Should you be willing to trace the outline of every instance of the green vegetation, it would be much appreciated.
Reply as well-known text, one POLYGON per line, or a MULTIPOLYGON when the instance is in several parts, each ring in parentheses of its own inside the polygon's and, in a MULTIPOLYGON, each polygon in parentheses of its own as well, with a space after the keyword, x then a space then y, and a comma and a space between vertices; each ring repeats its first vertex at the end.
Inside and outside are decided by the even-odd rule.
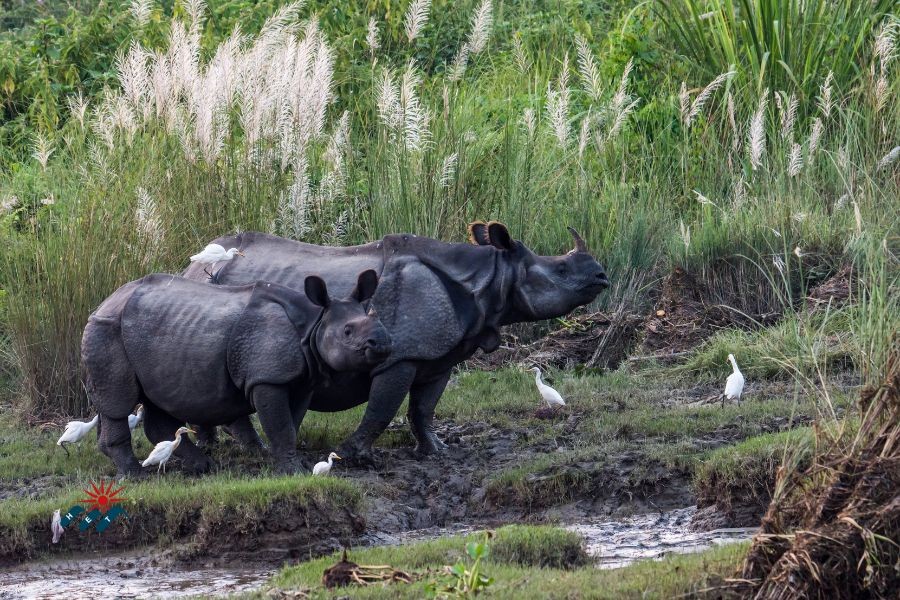
MULTIPOLYGON (((355 13, 330 0, 297 5, 233 1, 212 2, 207 12, 193 15, 182 2, 150 4, 144 13, 116 1, 35 20, 0 37, 17 69, 0 68, 8 146, 0 165, 0 244, 9 249, 0 259, 0 288, 6 291, 4 326, 11 340, 15 370, 34 412, 86 412, 78 371, 80 332, 91 309, 120 284, 153 270, 179 271, 190 253, 214 236, 238 229, 262 229, 313 242, 354 243, 399 230, 462 241, 468 220, 497 218, 537 251, 558 252, 570 243, 564 226, 576 225, 609 270, 615 288, 600 303, 644 310, 656 281, 677 265, 692 273, 708 290, 705 300, 747 315, 779 314, 798 306, 808 288, 857 256, 856 250, 896 229, 898 110, 895 16, 881 17, 885 4, 853 3, 840 32, 787 32, 784 20, 766 43, 780 48, 762 85, 751 68, 716 82, 696 53, 671 54, 671 33, 658 21, 654 2, 435 3, 426 22, 410 40, 400 0, 355 13), (854 40, 848 55, 828 50, 844 38, 854 40), (239 22, 243 37, 229 37, 239 22)), ((729 44, 741 56, 752 38, 737 33, 729 44)), ((777 4, 794 16, 802 2, 786 0, 777 4)))
MULTIPOLYGON (((566 546, 574 550, 572 535, 551 527, 501 527, 488 543, 490 551, 481 568, 494 582, 484 590, 484 597, 544 598, 549 597, 581 597, 587 594, 593 598, 670 598, 704 587, 707 581, 732 575, 747 548, 745 544, 735 544, 716 548, 700 554, 669 557, 661 561, 644 561, 623 569, 599 570, 591 566, 581 567, 578 563, 552 568, 545 567, 551 557, 559 555, 566 546), (497 547, 518 545, 522 541, 524 548, 511 554, 500 554, 497 547), (515 557, 530 555, 534 562, 523 563, 515 557)), ((339 588, 329 592, 322 588, 320 582, 323 570, 338 560, 337 554, 282 569, 273 579, 273 586, 279 589, 308 591, 316 598, 342 597, 349 594, 356 598, 420 598, 436 573, 443 567, 463 559, 467 542, 481 540, 481 533, 463 537, 452 537, 401 546, 363 549, 351 552, 349 559, 360 564, 389 565, 421 576, 412 584, 375 585, 367 587, 339 588)))

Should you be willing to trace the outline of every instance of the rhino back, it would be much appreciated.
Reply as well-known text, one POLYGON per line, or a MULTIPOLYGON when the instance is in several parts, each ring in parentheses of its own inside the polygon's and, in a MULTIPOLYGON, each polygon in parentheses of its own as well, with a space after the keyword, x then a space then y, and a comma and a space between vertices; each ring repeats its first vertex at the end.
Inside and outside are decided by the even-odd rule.
MULTIPOLYGON (((339 298, 347 296, 354 289, 359 273, 372 268, 380 275, 383 265, 381 242, 349 247, 316 246, 257 232, 246 232, 238 235, 220 238, 214 241, 227 248, 236 247, 245 253, 215 269, 216 282, 225 285, 241 285, 259 281, 274 282, 298 290, 303 290, 305 278, 310 275, 319 275, 326 281, 330 296, 339 298)), ((186 278, 204 281, 208 279, 204 266, 194 263, 183 273, 186 278)))
MULTIPOLYGON (((446 356, 465 340, 475 338, 486 325, 493 326, 506 301, 508 279, 493 248, 446 242, 405 234, 388 235, 381 241, 359 246, 343 247, 316 246, 260 233, 248 232, 235 236, 220 238, 215 243, 241 248, 247 256, 234 258, 215 272, 218 283, 232 285, 258 281, 271 281, 302 291, 306 276, 319 275, 324 279, 332 296, 341 297, 351 292, 361 271, 372 268, 380 275, 380 282, 372 303, 391 336, 393 349, 390 357, 383 367, 402 360, 431 360, 446 356)), ((184 275, 205 280, 209 277, 193 266, 184 275)))
POLYGON ((226 358, 228 339, 232 328, 250 299, 252 286, 233 288, 211 286, 170 275, 152 275, 144 279, 131 296, 122 313, 122 335, 126 351, 145 393, 150 400, 173 415, 196 419, 195 414, 205 410, 221 410, 223 401, 238 394, 228 372, 226 358))

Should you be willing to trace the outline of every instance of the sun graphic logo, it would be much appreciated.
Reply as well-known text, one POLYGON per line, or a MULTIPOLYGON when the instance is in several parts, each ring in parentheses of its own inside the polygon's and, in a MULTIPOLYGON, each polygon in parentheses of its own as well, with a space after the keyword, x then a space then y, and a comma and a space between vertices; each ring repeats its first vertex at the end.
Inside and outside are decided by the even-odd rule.
POLYGON ((120 516, 128 517, 124 509, 120 504, 124 499, 122 495, 124 487, 113 489, 114 485, 101 480, 98 486, 93 480, 88 488, 83 490, 87 497, 79 500, 79 504, 73 505, 63 516, 58 509, 54 514, 51 523, 51 527, 53 534, 53 543, 58 543, 60 537, 67 527, 77 521, 79 531, 84 532, 93 526, 98 533, 102 533, 120 516))

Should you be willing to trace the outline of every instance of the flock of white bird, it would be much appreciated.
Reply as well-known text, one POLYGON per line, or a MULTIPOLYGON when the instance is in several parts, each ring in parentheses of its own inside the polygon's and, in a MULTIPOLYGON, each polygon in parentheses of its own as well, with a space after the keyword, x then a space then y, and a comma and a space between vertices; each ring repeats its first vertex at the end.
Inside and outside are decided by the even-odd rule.
MULTIPOLYGON (((175 440, 158 442, 147 458, 141 464, 145 467, 155 465, 165 473, 165 466, 181 442, 181 436, 188 433, 197 433, 186 427, 180 427, 175 433, 175 440)), ((235 255, 245 256, 238 248, 226 249, 222 246, 214 243, 206 246, 201 252, 190 257, 191 262, 211 265, 223 261, 231 261, 235 255)), ((67 444, 78 442, 97 426, 99 415, 86 422, 72 421, 67 424, 64 432, 57 442, 68 454, 67 444)), ((726 401, 740 401, 745 381, 733 354, 729 354, 728 358, 734 370, 727 378, 724 392, 719 397, 724 405, 726 401)), ((566 406, 566 402, 558 391, 543 382, 541 369, 535 366, 529 369, 535 376, 535 384, 542 399, 552 410, 566 406)), ((335 452, 331 452, 325 461, 318 462, 313 468, 312 475, 325 476, 329 474, 333 465, 333 460, 342 460, 335 452)), ((137 413, 128 416, 128 426, 133 431, 143 420, 144 408, 139 406, 137 413)))

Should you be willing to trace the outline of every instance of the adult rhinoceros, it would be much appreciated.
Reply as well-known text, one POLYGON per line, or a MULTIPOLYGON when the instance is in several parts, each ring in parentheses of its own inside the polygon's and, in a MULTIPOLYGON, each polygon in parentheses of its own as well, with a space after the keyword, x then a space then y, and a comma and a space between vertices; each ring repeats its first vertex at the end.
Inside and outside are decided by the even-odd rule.
MULTIPOLYGON (((392 339, 392 355, 369 375, 344 374, 315 390, 309 409, 326 412, 341 411, 368 401, 363 421, 341 448, 341 456, 368 460, 373 441, 385 430, 409 392, 408 418, 421 455, 439 452, 447 448, 433 432, 434 411, 454 366, 471 356, 479 348, 489 353, 499 346, 499 330, 503 325, 558 317, 592 301, 610 283, 602 266, 589 254, 582 238, 570 228, 576 247, 563 256, 539 256, 511 236, 504 224, 475 222, 468 227, 471 244, 443 242, 407 234, 388 235, 379 241, 359 246, 329 247, 306 244, 261 233, 247 232, 214 240, 225 247, 237 247, 245 254, 219 267, 212 276, 215 283, 234 285, 263 279, 292 287, 301 286, 308 275, 320 275, 335 293, 347 293, 361 269, 375 269, 381 279, 372 303, 392 339)), ((210 280, 202 265, 192 264, 183 275, 194 280, 210 280)), ((234 425, 245 433, 250 430, 247 420, 234 425)))
MULTIPOLYGON (((140 401, 145 407, 144 432, 152 443, 170 439, 185 421, 208 427, 227 424, 256 412, 272 447, 278 470, 294 473, 302 466, 297 454, 296 434, 315 384, 343 371, 370 371, 390 354, 390 341, 385 329, 367 305, 378 283, 374 270, 364 270, 355 281, 356 287, 339 300, 329 298, 325 283, 315 275, 303 279, 298 290, 265 281, 243 286, 210 286, 173 275, 153 274, 118 288, 90 317, 83 333, 82 354, 88 393, 101 418, 100 449, 113 460, 121 474, 141 471, 133 452, 127 417, 140 401)), ((209 466, 206 457, 187 439, 176 450, 189 468, 200 472, 209 466)))

